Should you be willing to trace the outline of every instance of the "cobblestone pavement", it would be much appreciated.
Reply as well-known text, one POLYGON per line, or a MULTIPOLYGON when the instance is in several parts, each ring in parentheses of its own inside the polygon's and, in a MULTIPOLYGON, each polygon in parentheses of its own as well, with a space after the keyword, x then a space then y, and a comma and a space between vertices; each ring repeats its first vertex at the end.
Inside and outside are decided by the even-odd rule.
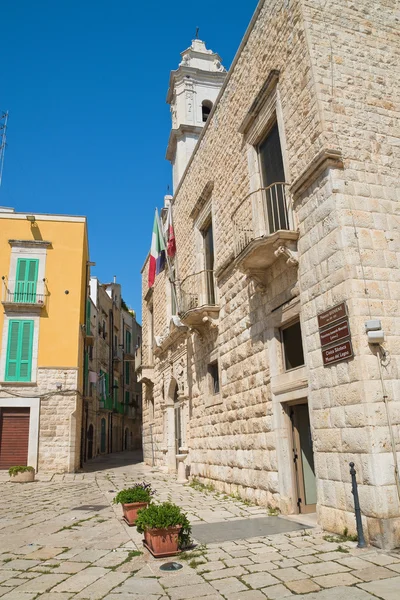
POLYGON ((298 599, 317 600, 400 600, 400 552, 385 553, 372 548, 357 550, 355 542, 343 541, 315 529, 197 546, 178 559, 183 565, 183 569, 174 573, 161 572, 159 568, 165 560, 155 560, 143 549, 140 535, 121 521, 121 507, 110 504, 116 491, 126 485, 146 478, 157 490, 157 500, 173 500, 187 511, 193 523, 218 523, 246 518, 253 519, 267 515, 266 509, 247 505, 233 498, 176 484, 170 476, 142 464, 129 464, 134 457, 132 453, 124 453, 101 461, 93 460, 90 471, 81 474, 53 475, 39 474, 37 482, 30 484, 10 484, 5 472, 0 473, 0 596, 1 600, 183 600, 201 598, 205 600, 272 600, 294 596, 298 599))

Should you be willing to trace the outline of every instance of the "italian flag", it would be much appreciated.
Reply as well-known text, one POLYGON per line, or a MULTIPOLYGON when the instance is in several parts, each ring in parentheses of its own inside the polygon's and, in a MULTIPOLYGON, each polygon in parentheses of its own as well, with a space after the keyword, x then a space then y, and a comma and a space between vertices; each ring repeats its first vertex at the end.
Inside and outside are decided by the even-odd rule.
POLYGON ((158 213, 156 208, 155 215, 152 236, 148 277, 148 285, 150 289, 154 285, 155 277, 158 274, 163 270, 165 262, 165 245, 163 236, 161 231, 158 213))

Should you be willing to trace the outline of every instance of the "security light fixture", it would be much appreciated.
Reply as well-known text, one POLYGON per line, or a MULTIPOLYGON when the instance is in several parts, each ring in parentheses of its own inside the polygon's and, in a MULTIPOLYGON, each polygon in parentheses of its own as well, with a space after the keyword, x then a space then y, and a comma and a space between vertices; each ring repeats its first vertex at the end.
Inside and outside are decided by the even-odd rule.
POLYGON ((34 215, 26 215, 26 219, 32 223, 36 221, 36 219, 34 215))
POLYGON ((367 335, 369 344, 382 344, 384 341, 384 332, 381 326, 381 321, 377 319, 373 320, 369 320, 365 322, 365 328, 367 335))

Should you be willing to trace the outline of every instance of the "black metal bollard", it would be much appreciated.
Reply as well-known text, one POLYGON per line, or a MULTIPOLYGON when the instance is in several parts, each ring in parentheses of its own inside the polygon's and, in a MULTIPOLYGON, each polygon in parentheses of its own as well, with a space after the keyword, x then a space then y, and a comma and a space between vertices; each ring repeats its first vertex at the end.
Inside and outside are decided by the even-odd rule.
POLYGON ((360 507, 359 502, 358 490, 358 486, 356 478, 356 471, 354 467, 354 462, 349 463, 350 468, 350 472, 352 480, 352 493, 354 497, 355 514, 357 531, 358 541, 357 548, 365 548, 367 545, 364 537, 363 530, 360 507))

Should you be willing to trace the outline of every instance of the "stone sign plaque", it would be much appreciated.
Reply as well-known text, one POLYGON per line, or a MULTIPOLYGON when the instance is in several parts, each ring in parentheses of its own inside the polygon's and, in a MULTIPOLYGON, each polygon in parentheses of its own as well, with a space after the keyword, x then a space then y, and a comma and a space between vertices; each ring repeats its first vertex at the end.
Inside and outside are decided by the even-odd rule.
POLYGON ((322 354, 323 362, 324 366, 325 366, 345 360, 347 360, 353 356, 353 351, 351 341, 347 340, 342 343, 322 350, 322 354))
POLYGON ((318 324, 319 328, 325 327, 338 320, 342 319, 347 316, 347 310, 346 303, 344 302, 335 306, 328 310, 323 312, 318 315, 318 324))
POLYGON ((348 319, 346 319, 333 325, 321 331, 319 331, 321 346, 322 347, 332 344, 350 336, 350 332, 348 319))

